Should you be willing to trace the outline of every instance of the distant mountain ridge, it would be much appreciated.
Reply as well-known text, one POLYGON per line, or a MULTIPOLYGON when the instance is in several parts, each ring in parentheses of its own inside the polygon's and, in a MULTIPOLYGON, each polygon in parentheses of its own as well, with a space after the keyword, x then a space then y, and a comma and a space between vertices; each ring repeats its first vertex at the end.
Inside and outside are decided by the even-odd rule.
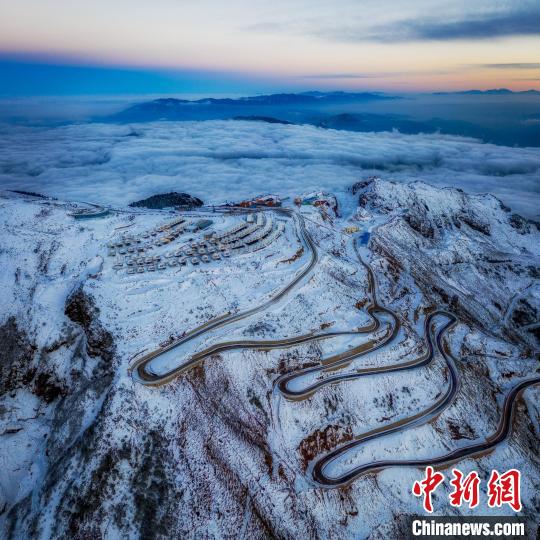
POLYGON ((434 92, 433 95, 502 95, 527 94, 540 95, 540 91, 533 89, 526 90, 522 91, 514 91, 507 88, 500 88, 498 89, 493 89, 483 90, 475 89, 460 91, 448 92, 434 92))
POLYGON ((298 93, 283 93, 249 96, 234 98, 203 98, 195 100, 191 100, 172 98, 159 98, 150 102, 144 102, 134 106, 145 106, 149 104, 171 106, 185 104, 216 105, 274 105, 303 104, 327 102, 369 100, 376 100, 399 99, 399 97, 384 94, 380 92, 350 92, 336 91, 332 92, 310 91, 298 93))
POLYGON ((392 96, 377 92, 329 92, 312 91, 300 93, 282 93, 232 98, 205 98, 193 100, 174 98, 160 98, 150 101, 135 104, 105 119, 119 121, 182 120, 193 120, 227 118, 238 116, 251 116, 272 117, 272 114, 261 114, 261 107, 286 109, 288 107, 304 107, 370 101, 402 99, 397 96, 392 96))
POLYGON ((504 88, 485 90, 473 90, 395 96, 378 92, 310 91, 298 93, 277 93, 233 98, 227 97, 211 97, 193 100, 171 97, 167 97, 136 103, 107 117, 93 118, 96 122, 139 123, 162 121, 196 121, 219 120, 249 121, 267 124, 305 124, 324 128, 363 132, 398 131, 409 134, 440 132, 444 134, 476 138, 493 144, 540 147, 540 125, 534 115, 538 113, 536 97, 540 92, 535 90, 517 92, 504 88), (428 97, 430 108, 419 114, 415 104, 428 97), (499 111, 505 118, 493 114, 493 102, 500 103, 499 111), (476 106, 465 107, 465 101, 476 106), (424 113, 428 110, 432 111, 429 116, 424 113), (497 123, 491 120, 496 117, 497 123))
POLYGON ((273 124, 293 125, 293 123, 288 121, 272 117, 266 116, 252 115, 242 116, 244 115, 239 115, 232 118, 233 120, 242 121, 251 121, 268 123, 273 124))

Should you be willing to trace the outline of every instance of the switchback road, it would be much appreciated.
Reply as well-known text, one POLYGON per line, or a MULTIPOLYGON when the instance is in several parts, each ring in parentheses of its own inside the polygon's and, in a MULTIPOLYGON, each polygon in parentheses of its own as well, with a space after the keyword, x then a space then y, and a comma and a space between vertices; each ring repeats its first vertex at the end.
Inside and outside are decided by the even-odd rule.
POLYGON ((433 404, 414 415, 366 432, 314 461, 311 466, 313 480, 317 485, 325 487, 337 487, 349 484, 361 475, 390 467, 406 466, 445 465, 492 449, 509 435, 516 399, 526 387, 540 383, 540 377, 535 377, 521 382, 512 388, 505 398, 498 427, 495 433, 487 439, 452 451, 442 455, 420 460, 411 459, 375 461, 358 466, 338 476, 332 476, 328 471, 339 458, 369 441, 432 421, 452 403, 459 386, 459 374, 453 359, 442 342, 444 336, 457 322, 455 316, 443 310, 434 311, 427 316, 424 325, 425 352, 417 358, 392 365, 359 369, 351 373, 340 374, 339 370, 357 358, 389 345, 396 337, 400 328, 399 319, 394 312, 378 304, 376 279, 370 266, 361 258, 357 245, 353 242, 359 262, 366 270, 369 283, 370 303, 367 309, 373 321, 364 327, 346 332, 328 332, 314 333, 276 340, 233 340, 214 344, 180 361, 174 368, 164 372, 155 371, 151 365, 155 359, 198 337, 265 311, 288 294, 313 272, 319 259, 317 248, 306 228, 302 215, 289 209, 281 209, 282 213, 290 216, 295 220, 300 240, 309 253, 309 261, 290 283, 265 302, 253 308, 234 314, 229 313, 209 321, 185 334, 181 339, 147 354, 138 359, 130 369, 135 381, 148 386, 162 385, 211 356, 228 350, 249 349, 279 349, 317 340, 330 339, 337 336, 367 334, 380 330, 382 317, 391 321, 383 335, 376 340, 372 340, 321 360, 321 365, 281 376, 276 382, 277 387, 284 397, 290 400, 304 400, 324 386, 383 373, 403 372, 426 366, 439 354, 444 359, 449 375, 449 384, 442 396, 433 404), (314 383, 299 390, 292 389, 297 379, 308 376, 314 376, 336 371, 335 375, 319 379, 314 383), (435 319, 446 318, 445 324, 436 329, 435 319))

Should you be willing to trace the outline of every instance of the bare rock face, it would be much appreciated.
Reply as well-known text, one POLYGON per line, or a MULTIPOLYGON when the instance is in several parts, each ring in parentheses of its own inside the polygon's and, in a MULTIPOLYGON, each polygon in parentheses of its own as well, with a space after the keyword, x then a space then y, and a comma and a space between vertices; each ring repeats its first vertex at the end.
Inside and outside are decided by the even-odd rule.
POLYGON ((114 344, 112 335, 104 329, 99 321, 99 310, 95 305, 94 300, 86 294, 80 286, 68 299, 65 309, 65 313, 70 320, 81 326, 85 333, 87 346, 86 349, 89 356, 94 357, 100 357, 105 363, 109 363, 112 359, 114 351, 114 344))
POLYGON ((0 395, 13 392, 19 389, 27 389, 46 403, 51 403, 66 393, 65 385, 54 371, 45 363, 40 361, 42 354, 27 334, 19 325, 14 317, 10 317, 0 328, 0 395))
POLYGON ((36 351, 35 345, 30 342, 28 337, 24 330, 19 327, 15 318, 10 316, 4 324, 0 326, 0 395, 14 390, 28 384, 33 378, 35 374, 35 369, 33 365, 33 358, 36 351))
POLYGON ((353 435, 350 426, 328 425, 324 430, 317 430, 301 441, 298 449, 302 459, 302 465, 305 471, 309 463, 317 456, 325 453, 348 441, 352 440, 353 435))

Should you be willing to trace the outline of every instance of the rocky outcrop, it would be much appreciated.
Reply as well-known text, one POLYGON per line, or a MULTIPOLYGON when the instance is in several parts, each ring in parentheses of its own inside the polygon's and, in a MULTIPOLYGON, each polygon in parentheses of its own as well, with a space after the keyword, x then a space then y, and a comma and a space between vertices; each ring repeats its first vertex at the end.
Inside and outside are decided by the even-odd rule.
POLYGON ((110 363, 114 353, 114 343, 112 335, 108 331, 104 329, 99 320, 99 310, 95 305, 93 298, 87 295, 81 286, 68 298, 65 309, 65 313, 70 320, 81 326, 84 331, 86 338, 86 348, 87 354, 91 357, 100 357, 104 363, 110 363))
POLYGON ((177 206, 190 208, 203 206, 203 202, 198 198, 185 193, 173 192, 154 195, 144 199, 130 203, 129 207, 142 207, 152 209, 163 209, 177 206))
POLYGON ((352 440, 353 436, 350 426, 328 425, 324 430, 317 430, 302 440, 298 447, 298 451, 300 455, 303 469, 306 470, 308 465, 314 458, 327 452, 348 441, 352 440))
POLYGON ((36 352, 36 346, 32 343, 24 330, 20 328, 16 321, 15 317, 9 317, 5 323, 0 326, 0 395, 9 392, 26 385, 34 378, 35 372, 35 368, 33 364, 34 355, 36 352))
POLYGON ((0 328, 0 395, 14 392, 18 389, 27 389, 46 403, 51 403, 66 393, 65 385, 56 372, 53 367, 42 361, 46 352, 38 350, 37 346, 33 343, 28 335, 20 326, 14 316, 10 317, 0 328))

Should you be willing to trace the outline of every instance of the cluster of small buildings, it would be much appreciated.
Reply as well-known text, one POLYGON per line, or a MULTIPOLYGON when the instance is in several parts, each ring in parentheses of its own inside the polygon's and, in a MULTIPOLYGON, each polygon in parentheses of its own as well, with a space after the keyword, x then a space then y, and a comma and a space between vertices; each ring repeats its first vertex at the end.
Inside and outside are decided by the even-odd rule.
POLYGON ((189 223, 183 218, 178 218, 173 221, 150 231, 145 232, 138 236, 127 235, 123 235, 119 241, 108 243, 108 255, 112 257, 118 255, 130 255, 134 253, 143 253, 157 247, 169 244, 184 232, 189 223))
POLYGON ((284 223, 280 222, 275 225, 271 215, 265 216, 261 213, 257 213, 255 218, 250 213, 246 220, 241 222, 230 229, 222 232, 216 235, 220 242, 226 245, 236 254, 241 254, 258 250, 268 246, 284 231, 284 223))
POLYGON ((189 245, 175 251, 166 252, 162 255, 145 256, 134 252, 128 252, 123 261, 119 261, 112 266, 116 270, 121 270, 127 267, 127 274, 150 272, 164 270, 168 267, 180 267, 185 266, 189 263, 193 265, 197 265, 201 262, 206 263, 221 260, 222 257, 230 257, 230 252, 226 246, 221 245, 212 239, 208 241, 193 242, 189 245))
POLYGON ((192 224, 187 223, 185 219, 179 218, 167 224, 137 236, 125 235, 119 240, 108 244, 109 256, 117 258, 113 267, 116 271, 126 269, 127 274, 161 271, 171 267, 181 267, 189 264, 194 265, 216 261, 235 255, 256 251, 270 245, 284 230, 284 223, 280 221, 276 224, 271 216, 266 216, 261 213, 248 214, 246 219, 223 231, 206 233, 203 239, 186 244, 179 249, 151 256, 147 251, 169 244, 185 231, 198 232, 206 230, 213 222, 209 220, 200 220, 192 224))
MULTIPOLYGON (((193 242, 190 246, 171 252, 167 252, 163 256, 159 255, 144 257, 140 257, 126 258, 125 263, 127 267, 127 274, 130 274, 159 271, 164 270, 169 267, 182 267, 188 264, 197 265, 201 262, 210 264, 211 260, 217 261, 224 257, 230 257, 230 252, 223 246, 215 246, 206 242, 193 242)), ((124 263, 117 263, 112 267, 117 270, 124 268, 124 263)))
MULTIPOLYGON (((184 250, 185 256, 189 258, 192 264, 199 264, 199 259, 205 263, 210 262, 210 259, 217 261, 221 259, 221 257, 229 257, 231 253, 227 246, 223 245, 213 238, 209 238, 208 240, 193 242, 184 250)), ((177 252, 165 254, 165 257, 179 256, 180 251, 177 252)))
POLYGON ((294 199, 294 203, 298 206, 307 205, 318 207, 325 211, 332 210, 336 216, 338 213, 338 204, 337 200, 335 196, 326 192, 320 191, 318 192, 314 192, 303 195, 294 199))
POLYGON ((232 205, 233 206, 245 208, 270 207, 281 207, 282 203, 281 199, 276 195, 266 194, 268 195, 261 195, 247 200, 241 201, 232 205))

